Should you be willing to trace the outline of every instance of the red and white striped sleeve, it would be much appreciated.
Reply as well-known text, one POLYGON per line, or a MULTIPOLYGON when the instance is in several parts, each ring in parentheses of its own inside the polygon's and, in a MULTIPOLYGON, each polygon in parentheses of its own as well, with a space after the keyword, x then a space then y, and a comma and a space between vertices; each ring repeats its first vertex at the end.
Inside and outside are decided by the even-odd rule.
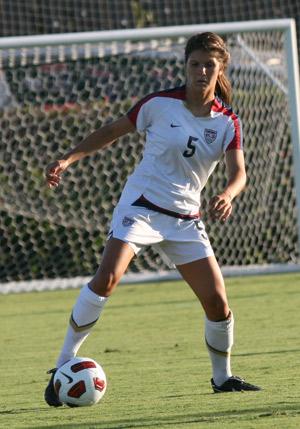
POLYGON ((233 113, 230 116, 228 127, 226 135, 226 140, 224 146, 224 152, 230 150, 242 150, 243 148, 243 138, 242 125, 240 120, 238 116, 233 113))
POLYGON ((151 107, 151 103, 148 102, 155 96, 155 94, 151 94, 138 101, 127 113, 127 115, 130 121, 131 121, 138 131, 145 131, 151 124, 152 120, 151 107))

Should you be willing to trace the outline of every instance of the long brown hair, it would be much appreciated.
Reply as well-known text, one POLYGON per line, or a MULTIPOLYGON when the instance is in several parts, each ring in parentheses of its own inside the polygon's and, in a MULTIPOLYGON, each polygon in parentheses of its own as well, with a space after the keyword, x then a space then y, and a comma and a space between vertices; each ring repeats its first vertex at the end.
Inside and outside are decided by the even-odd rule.
POLYGON ((187 41, 185 49, 185 61, 186 63, 191 53, 196 50, 202 50, 211 53, 213 53, 222 64, 223 68, 223 73, 219 75, 217 82, 215 91, 216 95, 222 99, 226 104, 231 104, 232 98, 232 89, 231 84, 228 78, 225 73, 227 69, 230 59, 230 54, 223 39, 215 33, 211 32, 206 32, 194 35, 187 41))

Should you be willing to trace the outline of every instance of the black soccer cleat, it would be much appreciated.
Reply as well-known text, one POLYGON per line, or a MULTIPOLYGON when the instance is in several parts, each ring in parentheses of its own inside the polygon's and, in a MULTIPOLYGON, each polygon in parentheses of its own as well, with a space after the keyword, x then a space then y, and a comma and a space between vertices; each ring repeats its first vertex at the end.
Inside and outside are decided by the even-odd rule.
POLYGON ((211 379, 211 383, 214 393, 233 392, 254 391, 258 391, 262 390, 261 388, 255 385, 248 383, 244 380, 239 377, 235 376, 232 376, 227 380, 220 386, 218 386, 215 384, 213 379, 211 379))
POLYGON ((53 368, 46 373, 48 374, 52 374, 48 384, 45 390, 44 397, 45 400, 49 406, 58 407, 63 405, 63 404, 59 399, 54 387, 54 382, 53 384, 55 374, 57 370, 57 368, 53 368))

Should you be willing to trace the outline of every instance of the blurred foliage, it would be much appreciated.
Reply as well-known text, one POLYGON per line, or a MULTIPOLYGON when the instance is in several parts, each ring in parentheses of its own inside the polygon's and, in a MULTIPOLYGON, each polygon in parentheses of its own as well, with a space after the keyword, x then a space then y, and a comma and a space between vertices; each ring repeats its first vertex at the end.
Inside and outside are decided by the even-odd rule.
POLYGON ((132 0, 131 3, 132 12, 134 17, 135 28, 142 28, 152 26, 154 25, 154 16, 152 11, 150 10, 146 10, 143 6, 141 1, 139 0, 132 0))

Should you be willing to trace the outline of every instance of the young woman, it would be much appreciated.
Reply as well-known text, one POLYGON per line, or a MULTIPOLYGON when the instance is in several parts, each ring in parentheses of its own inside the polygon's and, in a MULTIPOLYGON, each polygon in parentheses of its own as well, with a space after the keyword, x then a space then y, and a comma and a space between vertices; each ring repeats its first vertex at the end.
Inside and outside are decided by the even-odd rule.
POLYGON ((56 369, 76 355, 81 345, 98 319, 106 301, 115 288, 131 260, 144 245, 154 244, 159 245, 161 249, 176 266, 183 278, 190 286, 200 301, 205 313, 205 338, 211 361, 213 374, 211 384, 214 392, 261 390, 258 386, 247 383, 242 379, 231 374, 230 353, 233 343, 233 331, 234 319, 228 303, 223 278, 201 220, 200 207, 201 191, 221 157, 225 156, 227 171, 227 186, 210 199, 209 212, 214 220, 226 221, 232 211, 232 201, 244 188, 246 181, 240 121, 228 105, 231 101, 231 87, 225 73, 229 62, 230 55, 222 39, 214 33, 207 32, 193 36, 188 40, 185 50, 186 82, 184 86, 150 94, 137 103, 125 116, 95 131, 62 158, 50 164, 45 172, 49 187, 58 187, 63 172, 73 163, 107 146, 123 135, 136 130, 146 132, 146 143, 142 160, 128 180, 113 214, 111 228, 101 264, 92 280, 83 287, 74 306, 64 343, 55 368, 49 371, 52 375, 45 392, 45 400, 51 406, 62 406, 54 390, 53 379, 56 369))

